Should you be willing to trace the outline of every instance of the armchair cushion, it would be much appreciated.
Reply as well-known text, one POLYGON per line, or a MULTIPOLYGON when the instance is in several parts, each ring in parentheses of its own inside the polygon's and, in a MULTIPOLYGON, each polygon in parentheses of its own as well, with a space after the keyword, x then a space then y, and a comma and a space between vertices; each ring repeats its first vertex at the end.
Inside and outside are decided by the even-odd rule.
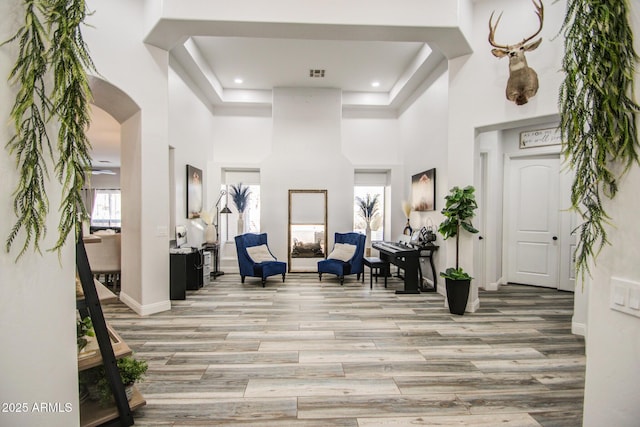
POLYGON ((276 260, 271 254, 269 250, 265 244, 256 246, 246 248, 249 257, 256 263, 260 263, 268 261, 274 261, 276 260))
POLYGON ((329 254, 328 259, 336 259, 344 262, 348 262, 352 258, 356 251, 357 247, 358 246, 346 243, 336 243, 333 251, 329 254))

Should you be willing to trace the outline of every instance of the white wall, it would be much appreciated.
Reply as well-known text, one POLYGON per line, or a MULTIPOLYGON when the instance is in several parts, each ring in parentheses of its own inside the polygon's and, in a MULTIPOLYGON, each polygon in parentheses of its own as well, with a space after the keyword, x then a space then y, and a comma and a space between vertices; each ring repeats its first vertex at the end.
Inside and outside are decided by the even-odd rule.
MULTIPOLYGON (((640 283, 640 229, 638 223, 640 176, 640 168, 636 163, 629 173, 619 184, 619 191, 614 201, 607 201, 604 206, 614 225, 607 229, 611 245, 604 248, 597 260, 589 286, 587 345, 584 427, 593 427, 605 425, 625 427, 637 426, 640 418, 640 362, 640 318, 608 309, 613 276, 640 283)), ((636 52, 640 51, 640 5, 636 2, 627 2, 632 5, 630 15, 634 32, 634 44, 636 52)), ((636 65, 635 83, 637 103, 640 84, 640 71, 636 65)))
POLYGON ((402 140, 398 118, 385 115, 364 117, 343 113, 342 124, 342 151, 357 171, 375 171, 387 173, 390 191, 385 198, 385 219, 384 240, 396 240, 397 235, 401 233, 406 220, 403 215, 398 213, 401 200, 405 198, 403 184, 405 179, 402 163, 402 140))
MULTIPOLYGON (((541 33, 543 41, 538 49, 527 54, 528 64, 538 72, 540 87, 536 96, 530 99, 528 104, 519 107, 506 99, 504 94, 508 75, 508 65, 506 60, 499 60, 492 55, 487 41, 489 16, 493 10, 505 12, 495 37, 498 43, 514 43, 536 31, 538 23, 532 5, 529 9, 520 3, 507 0, 488 0, 474 3, 474 20, 471 41, 474 54, 449 60, 448 188, 458 185, 462 187, 474 183, 474 166, 477 153, 476 136, 479 129, 499 124, 515 123, 520 125, 537 118, 557 114, 557 93, 563 76, 559 71, 563 45, 561 38, 556 38, 564 16, 565 1, 546 3, 544 28, 541 33)), ((460 258, 462 267, 473 276, 473 239, 468 233, 461 236, 460 258)), ((475 310, 479 305, 477 294, 477 285, 473 284, 467 309, 475 310)), ((447 259, 455 259, 455 246, 453 241, 447 244, 447 259)))
MULTIPOLYGON (((414 230, 432 224, 437 237, 435 244, 442 247, 434 253, 434 261, 436 268, 436 272, 444 271, 446 267, 446 253, 441 235, 437 232, 437 228, 443 218, 441 211, 444 206, 444 198, 448 191, 447 164, 448 102, 448 74, 443 71, 432 84, 410 107, 405 110, 399 119, 401 131, 402 149, 402 161, 404 174, 401 186, 404 200, 411 200, 411 176, 432 168, 436 168, 436 199, 435 210, 430 212, 412 212, 410 216, 412 226, 414 230)), ((393 206, 394 217, 399 219, 403 228, 405 221, 404 214, 401 209, 401 202, 393 206)), ((423 277, 431 279, 431 270, 423 263, 427 260, 422 259, 423 277)), ((436 278, 439 283, 444 283, 443 278, 436 278)), ((444 285, 439 288, 440 293, 444 293, 444 285)), ((397 234, 403 232, 401 227, 397 234)), ((394 241, 397 235, 393 235, 394 241)))
POLYGON ((141 113, 132 121, 123 136, 130 137, 130 142, 123 137, 121 152, 123 160, 121 168, 123 203, 127 211, 123 216, 123 267, 121 299, 139 313, 148 314, 169 309, 169 272, 168 235, 169 215, 168 128, 168 52, 143 44, 143 29, 141 23, 145 21, 145 12, 143 3, 118 0, 108 2, 89 1, 88 7, 96 12, 87 18, 88 27, 83 30, 91 55, 102 78, 123 91, 140 107, 141 113), (132 194, 124 184, 137 189, 132 194))
POLYGON ((329 248, 333 246, 333 236, 335 232, 343 232, 352 230, 352 214, 344 215, 345 210, 352 212, 353 196, 354 168, 342 153, 341 132, 341 92, 335 89, 300 89, 278 88, 274 90, 272 151, 262 164, 261 171, 261 224, 264 230, 269 232, 269 241, 279 259, 287 259, 288 189, 328 190, 327 237, 329 248))
MULTIPOLYGON (((203 210, 209 211, 216 200, 215 196, 215 189, 209 189, 209 182, 208 159, 212 157, 213 145, 212 137, 213 131, 213 120, 209 111, 174 71, 169 69, 169 145, 174 148, 173 166, 175 194, 174 213, 175 225, 187 225, 188 244, 194 247, 200 247, 204 240, 204 224, 200 219, 190 220, 186 218, 186 164, 202 169, 204 175, 203 180, 203 210)), ((173 230, 168 230, 171 236, 173 230)))
MULTIPOLYGON (((48 235, 41 245, 42 254, 34 253, 31 248, 20 260, 15 261, 25 239, 25 233, 20 233, 8 254, 4 249, 4 244, 16 219, 13 210, 13 194, 18 182, 15 160, 3 145, 12 137, 12 127, 8 119, 17 88, 8 85, 7 78, 17 56, 18 45, 14 43, 0 47, 0 94, 0 116, 3 124, 0 128, 0 140, 4 141, 0 156, 0 168, 3 178, 0 182, 0 239, 3 243, 0 253, 0 284, 2 291, 0 302, 0 340, 2 347, 0 370, 0 403, 26 403, 26 412, 0 412, 0 426, 42 425, 66 427, 78 425, 77 367, 75 329, 75 248, 72 236, 59 255, 48 251, 56 243, 61 187, 55 178, 52 163, 48 164, 51 179, 46 186, 50 207, 47 223, 48 235), (41 402, 61 405, 61 412, 36 412, 32 406, 41 402), (70 404, 69 412, 65 412, 65 404, 70 404)), ((10 0, 0 2, 0 40, 6 40, 13 35, 24 16, 23 1, 10 0)), ((50 133, 54 147, 57 131, 52 125, 50 133)))

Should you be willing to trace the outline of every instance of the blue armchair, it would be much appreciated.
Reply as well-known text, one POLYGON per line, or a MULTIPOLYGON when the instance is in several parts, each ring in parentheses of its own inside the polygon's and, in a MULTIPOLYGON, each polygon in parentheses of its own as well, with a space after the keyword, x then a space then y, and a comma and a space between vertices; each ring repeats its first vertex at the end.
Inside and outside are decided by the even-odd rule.
POLYGON ((319 279, 321 282, 323 273, 330 273, 338 276, 341 286, 344 282, 344 276, 353 274, 357 274, 357 279, 360 280, 360 274, 363 274, 363 260, 365 241, 366 237, 364 234, 349 232, 351 233, 335 233, 334 243, 335 241, 334 249, 327 260, 318 261, 318 267, 319 279), (355 250, 351 256, 349 256, 353 249, 350 245, 355 246, 355 250))
POLYGON ((248 233, 235 237, 241 282, 244 283, 245 277, 260 277, 264 288, 267 277, 279 274, 282 274, 282 281, 285 282, 286 263, 277 260, 270 251, 267 244, 267 233, 258 234, 248 233))

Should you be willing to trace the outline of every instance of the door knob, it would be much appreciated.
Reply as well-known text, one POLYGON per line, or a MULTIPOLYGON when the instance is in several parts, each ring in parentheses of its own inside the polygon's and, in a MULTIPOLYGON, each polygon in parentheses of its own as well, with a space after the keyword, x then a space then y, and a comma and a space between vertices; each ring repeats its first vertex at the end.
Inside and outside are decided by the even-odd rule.
POLYGON ((558 238, 557 236, 553 236, 552 238, 555 242, 556 240, 557 242, 558 238))
POLYGON ((483 237, 481 236, 479 236, 479 240, 483 240, 483 237))

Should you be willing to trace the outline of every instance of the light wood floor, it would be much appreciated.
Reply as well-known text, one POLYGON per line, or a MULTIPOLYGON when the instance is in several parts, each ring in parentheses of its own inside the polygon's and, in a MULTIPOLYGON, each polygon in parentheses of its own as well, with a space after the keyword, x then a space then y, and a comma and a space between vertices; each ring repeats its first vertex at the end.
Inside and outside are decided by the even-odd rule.
POLYGON ((139 357, 149 361, 147 380, 138 386, 149 403, 135 413, 136 426, 222 426, 402 426, 581 426, 585 363, 583 339, 570 333, 573 294, 546 289, 512 285, 501 287, 498 292, 480 292, 480 311, 456 317, 443 308, 443 297, 437 294, 395 295, 394 290, 403 288, 399 279, 391 279, 387 290, 380 282, 370 291, 367 277, 365 286, 349 276, 342 287, 334 277, 326 274, 319 283, 316 274, 288 274, 284 285, 279 277, 271 277, 263 289, 258 280, 248 278, 243 286, 237 274, 226 274, 197 291, 188 291, 187 301, 173 301, 172 311, 141 318, 121 303, 104 307, 106 317, 139 357))

